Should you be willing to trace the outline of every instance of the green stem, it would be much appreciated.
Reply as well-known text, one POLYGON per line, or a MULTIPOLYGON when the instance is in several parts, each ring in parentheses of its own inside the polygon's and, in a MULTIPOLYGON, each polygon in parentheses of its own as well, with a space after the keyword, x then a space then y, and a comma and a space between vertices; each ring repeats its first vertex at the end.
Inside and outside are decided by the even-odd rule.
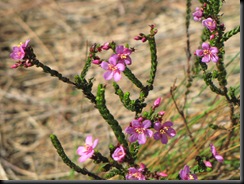
POLYGON ((90 172, 85 168, 81 168, 72 162, 65 153, 62 146, 60 142, 56 136, 57 135, 52 134, 51 133, 50 138, 54 147, 56 148, 57 152, 62 159, 64 163, 72 169, 76 170, 75 171, 84 175, 87 175, 97 180, 102 180, 104 179, 100 177, 95 174, 90 172))
POLYGON ((135 76, 131 71, 130 69, 126 67, 124 71, 125 76, 127 76, 127 78, 133 82, 138 88, 142 89, 144 86, 143 85, 135 76))
POLYGON ((227 32, 223 35, 222 40, 223 42, 226 41, 231 37, 236 34, 240 32, 240 26, 238 26, 232 30, 227 32))

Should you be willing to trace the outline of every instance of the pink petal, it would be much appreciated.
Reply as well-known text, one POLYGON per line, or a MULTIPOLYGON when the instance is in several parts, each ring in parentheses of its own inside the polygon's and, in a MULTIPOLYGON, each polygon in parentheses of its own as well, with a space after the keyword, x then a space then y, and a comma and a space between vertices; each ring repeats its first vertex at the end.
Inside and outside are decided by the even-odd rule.
POLYGON ((125 131, 127 134, 133 134, 134 133, 134 129, 133 128, 129 126, 129 127, 126 128, 125 131))
POLYGON ((131 63, 131 58, 128 56, 124 61, 126 65, 131 65, 132 61, 131 63))
POLYGON ((218 53, 218 48, 216 47, 211 47, 210 50, 212 54, 214 54, 218 53))
POLYGON ((108 71, 103 74, 105 75, 103 75, 105 80, 111 80, 113 77, 113 72, 112 71, 108 71))
POLYGON ((140 127, 141 125, 141 123, 137 120, 133 120, 131 123, 132 127, 140 127))
POLYGON ((168 140, 168 138, 166 134, 161 134, 161 141, 163 144, 167 144, 168 140))
POLYGON ((146 142, 146 138, 145 134, 139 134, 138 137, 138 143, 141 144, 145 144, 146 142))
POLYGON ((153 136, 155 140, 157 140, 161 139, 161 134, 159 132, 155 132, 153 136))
POLYGON ((174 137, 176 135, 176 131, 172 128, 168 128, 167 133, 170 137, 174 137))
POLYGON ((83 155, 86 150, 84 146, 79 146, 77 150, 77 154, 82 155, 83 155))
POLYGON ((120 70, 118 71, 122 71, 121 72, 125 70, 125 65, 121 63, 117 64, 116 67, 120 70))
POLYGON ((120 46, 117 46, 115 51, 117 51, 115 52, 120 54, 123 53, 124 49, 124 46, 122 45, 118 45, 120 46))
POLYGON ((167 122, 163 123, 164 128, 165 126, 168 127, 173 126, 173 123, 169 121, 165 121, 167 122))
POLYGON ((86 141, 85 141, 87 145, 91 145, 90 146, 93 144, 92 141, 92 135, 91 137, 90 135, 86 137, 86 141))
POLYGON ((103 69, 108 70, 109 67, 107 62, 103 61, 100 65, 103 69))
POLYGON ((209 55, 205 55, 202 59, 202 63, 203 62, 207 63, 210 62, 210 56, 209 55))
POLYGON ((146 134, 148 137, 152 137, 153 135, 153 131, 148 129, 146 130, 146 134))
POLYGON ((215 158, 220 162, 222 162, 224 160, 222 156, 220 155, 215 155, 215 158))
POLYGON ((196 50, 196 55, 200 57, 203 56, 203 50, 199 49, 196 50))
POLYGON ((114 79, 116 82, 120 80, 122 76, 121 76, 120 72, 115 72, 114 75, 114 79))
POLYGON ((109 60, 108 60, 110 64, 115 66, 117 64, 117 60, 116 57, 110 57, 109 60))
POLYGON ((208 50, 210 47, 210 45, 208 43, 204 42, 203 44, 202 42, 202 47, 204 50, 208 50))
POLYGON ((211 58, 211 60, 215 63, 218 61, 219 57, 217 55, 213 55, 211 58))
POLYGON ((95 148, 96 147, 98 143, 98 139, 95 139, 93 144, 92 147, 95 148))
POLYGON ((83 162, 87 160, 89 157, 88 157, 84 155, 85 156, 83 156, 78 159, 80 161, 78 162, 83 162))
POLYGON ((130 143, 131 142, 135 142, 138 138, 138 135, 136 134, 132 134, 129 138, 130 143))
POLYGON ((159 122, 155 122, 154 125, 154 129, 158 131, 161 129, 161 123, 159 122))
POLYGON ((151 121, 150 120, 146 120, 142 122, 143 127, 145 128, 149 128, 151 125, 151 121))

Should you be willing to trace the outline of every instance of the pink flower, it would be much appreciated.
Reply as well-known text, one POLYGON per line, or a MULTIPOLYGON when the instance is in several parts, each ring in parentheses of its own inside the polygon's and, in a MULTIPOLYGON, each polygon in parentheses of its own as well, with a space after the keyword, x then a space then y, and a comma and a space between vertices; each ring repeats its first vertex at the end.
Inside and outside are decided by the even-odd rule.
POLYGON ((157 172, 157 175, 161 177, 167 177, 169 175, 167 174, 166 173, 162 171, 163 172, 157 172))
POLYGON ((111 47, 110 48, 110 44, 111 43, 108 42, 104 43, 101 47, 101 49, 106 50, 110 49, 111 47))
POLYGON ((161 98, 160 97, 155 100, 153 105, 153 109, 157 108, 161 103, 161 98))
POLYGON ((129 138, 130 143, 131 142, 134 142, 138 140, 138 143, 141 144, 145 144, 146 142, 146 137, 152 137, 153 133, 152 130, 148 129, 151 127, 151 121, 149 120, 145 120, 142 122, 141 122, 137 120, 133 120, 131 123, 131 125, 125 129, 125 132, 131 135, 129 138))
POLYGON ((195 12, 191 15, 193 15, 193 19, 196 21, 201 21, 201 19, 203 15, 203 9, 198 7, 196 7, 195 12))
POLYGON ((101 62, 100 58, 99 58, 92 60, 92 63, 97 65, 101 64, 102 60, 101 62))
POLYGON ((122 162, 126 154, 125 153, 124 149, 122 145, 121 145, 117 148, 116 148, 112 155, 112 157, 115 161, 122 162))
POLYGON ((165 113, 165 111, 161 111, 157 113, 159 114, 158 115, 161 117, 163 117, 165 113))
POLYGON ((181 180, 197 180, 197 176, 195 174, 191 174, 190 169, 188 165, 185 165, 183 169, 182 170, 181 169, 179 173, 181 180))
POLYGON ((116 58, 112 57, 110 57, 108 61, 108 62, 103 61, 100 65, 104 70, 108 70, 104 73, 104 76, 103 74, 105 80, 111 80, 113 77, 116 82, 120 80, 121 78, 121 71, 122 73, 125 69, 125 65, 121 63, 117 63, 117 62, 116 58))
POLYGON ((216 149, 212 143, 210 145, 210 149, 212 153, 213 157, 215 157, 215 159, 219 162, 223 162, 223 160, 224 160, 222 156, 217 153, 216 149))
POLYGON ((126 180, 144 180, 146 179, 142 172, 143 172, 145 168, 143 167, 139 167, 137 170, 135 167, 131 167, 128 169, 128 173, 126 175, 126 180))
POLYGON ((216 21, 211 18, 206 18, 208 19, 204 19, 202 22, 203 27, 204 26, 212 32, 213 31, 216 29, 216 21))
POLYGON ((15 60, 20 60, 24 58, 25 54, 25 49, 27 46, 30 40, 26 40, 24 44, 20 43, 18 46, 14 46, 12 49, 12 53, 10 55, 11 58, 15 60))
POLYGON ((212 165, 211 162, 205 160, 203 161, 206 167, 210 167, 211 169, 212 165))
POLYGON ((127 65, 130 65, 131 63, 131 59, 129 55, 132 53, 132 49, 131 51, 130 49, 123 46, 124 45, 121 45, 117 46, 115 50, 116 52, 116 54, 113 54, 111 57, 117 58, 115 59, 119 61, 117 62, 120 63, 127 65))
POLYGON ((98 139, 94 140, 94 144, 92 141, 92 136, 87 136, 86 138, 85 145, 83 146, 79 146, 77 150, 77 154, 80 155, 79 162, 83 162, 87 160, 88 158, 92 157, 93 153, 94 153, 94 149, 97 145, 98 141, 98 139))
POLYGON ((202 49, 197 49, 195 53, 196 53, 197 56, 202 57, 202 62, 208 63, 209 62, 212 60, 215 64, 217 62, 219 58, 217 54, 218 54, 218 48, 216 47, 211 47, 208 43, 204 42, 203 44, 202 42, 202 49))
POLYGON ((172 128, 170 127, 173 126, 173 123, 169 121, 168 121, 166 122, 161 125, 161 123, 159 122, 155 122, 154 127, 154 129, 158 132, 155 132, 153 136, 155 140, 159 140, 160 139, 162 143, 163 144, 167 144, 168 140, 168 136, 170 137, 174 137, 176 135, 176 131, 172 128))

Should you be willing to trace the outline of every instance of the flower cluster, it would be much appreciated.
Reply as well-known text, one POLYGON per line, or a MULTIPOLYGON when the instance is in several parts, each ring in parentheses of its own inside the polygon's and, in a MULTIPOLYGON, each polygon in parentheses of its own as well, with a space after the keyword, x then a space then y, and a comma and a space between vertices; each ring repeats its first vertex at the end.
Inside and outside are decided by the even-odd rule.
POLYGON ((215 147, 211 142, 210 147, 210 149, 213 157, 219 162, 223 162, 223 160, 224 160, 222 156, 217 153, 219 152, 217 152, 215 147))
POLYGON ((143 175, 144 169, 145 169, 145 165, 143 164, 141 164, 139 168, 132 167, 128 168, 128 172, 126 176, 126 180, 146 180, 145 175, 143 175))
MULTIPOLYGON (((168 142, 168 137, 173 137, 176 135, 176 131, 172 128, 173 124, 171 121, 167 121, 162 124, 161 125, 162 116, 163 116, 165 112, 161 110, 158 114, 156 121, 152 124, 151 120, 140 117, 131 121, 129 126, 125 129, 125 132, 130 135, 129 140, 130 142, 134 142, 138 141, 139 144, 145 144, 146 142, 147 137, 152 137, 156 140, 161 140, 162 144, 167 144, 168 142), (151 131, 152 126, 154 128, 155 132, 151 131)), ((155 108, 159 106, 161 102, 161 98, 157 98, 154 102, 152 109, 155 110, 155 108)))
POLYGON ((180 170, 179 175, 181 180, 197 180, 197 176, 196 175, 191 173, 190 168, 188 165, 185 165, 183 169, 180 170))
MULTIPOLYGON (((111 55, 108 61, 102 61, 98 56, 94 56, 92 62, 94 64, 98 65, 106 71, 103 76, 105 80, 109 80, 114 79, 116 82, 120 80, 122 76, 121 75, 121 74, 125 69, 127 65, 131 65, 132 61, 130 56, 133 51, 133 50, 123 46, 124 45, 118 45, 115 49, 114 51, 115 53, 111 55)), ((97 48, 97 51, 100 52, 103 50, 109 50, 111 47, 109 42, 107 42, 97 48)), ((92 51, 94 52, 94 47, 92 51)))
POLYGON ((116 148, 112 155, 112 157, 115 161, 122 162, 123 162, 124 159, 126 154, 123 146, 121 144, 120 146, 116 148))
POLYGON ((33 65, 28 59, 23 60, 26 54, 25 50, 28 45, 28 44, 30 40, 26 40, 25 43, 21 43, 17 46, 14 46, 12 49, 12 53, 10 54, 10 58, 14 59, 12 60, 17 60, 17 61, 13 66, 12 64, 11 68, 18 68, 19 66, 30 67, 33 65))
POLYGON ((203 44, 202 42, 202 49, 197 49, 196 51, 196 55, 200 57, 202 57, 202 62, 209 63, 207 62, 214 61, 212 62, 217 63, 218 59, 219 59, 218 54, 218 49, 217 47, 213 47, 208 44, 209 43, 204 42, 203 44))
MULTIPOLYGON (((210 17, 206 17, 208 18, 204 19, 204 5, 203 8, 196 7, 195 12, 193 12, 193 18, 194 20, 200 22, 202 19, 202 25, 209 30, 211 34, 209 39, 211 40, 215 38, 218 34, 217 29, 217 25, 216 20, 210 17)), ((202 49, 198 49, 195 51, 195 55, 202 58, 201 62, 207 63, 211 61, 212 61, 215 63, 217 63, 219 59, 218 54, 219 51, 217 47, 211 46, 209 43, 205 42, 202 45, 202 49)))
POLYGON ((92 136, 87 136, 85 141, 85 145, 83 146, 79 146, 77 150, 77 154, 80 155, 79 162, 83 162, 87 160, 87 159, 92 157, 94 153, 94 149, 97 145, 98 141, 98 139, 95 139, 93 143, 92 138, 92 136))

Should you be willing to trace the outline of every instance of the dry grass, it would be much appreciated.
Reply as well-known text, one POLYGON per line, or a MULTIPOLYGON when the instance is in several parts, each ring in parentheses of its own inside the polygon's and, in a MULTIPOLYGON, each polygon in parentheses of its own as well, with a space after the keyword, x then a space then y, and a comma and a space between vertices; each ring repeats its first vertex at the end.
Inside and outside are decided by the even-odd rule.
MULTIPOLYGON (((67 179, 87 179, 87 177, 71 173, 69 168, 59 158, 49 139, 51 133, 56 134, 70 158, 76 162, 77 157, 75 153, 77 146, 83 143, 85 137, 89 134, 95 135, 100 141, 98 147, 104 155, 108 154, 107 146, 111 143, 116 143, 113 133, 90 102, 76 89, 53 78, 44 73, 38 68, 33 67, 28 69, 9 69, 13 62, 9 57, 11 47, 29 38, 39 60, 73 80, 74 75, 79 74, 84 64, 87 47, 95 42, 102 43, 112 40, 120 44, 128 43, 137 50, 132 56, 133 64, 130 68, 144 83, 147 79, 150 66, 150 55, 146 44, 142 44, 133 40, 134 36, 141 32, 147 33, 149 29, 148 25, 154 23, 158 26, 157 42, 159 64, 154 91, 150 93, 147 102, 151 103, 159 96, 166 98, 175 79, 180 83, 185 76, 184 72, 186 61, 185 49, 186 45, 185 28, 185 0, 136 0, 132 1, 124 0, 86 0, 80 1, 56 0, 2 0, 0 4, 0 39, 1 43, 0 82, 0 153, 1 157, 0 164, 0 179, 28 180, 67 179)), ((134 116, 118 103, 118 99, 113 93, 113 89, 109 81, 107 94, 108 100, 108 105, 115 117, 119 119, 123 129, 134 116)), ((223 18, 227 31, 240 24, 240 5, 238 1, 226 0, 223 10, 224 14, 223 18)), ((228 61, 240 51, 240 36, 236 35, 226 42, 226 60, 228 61)), ((199 36, 202 28, 200 24, 192 21, 190 30, 191 36, 191 48, 193 52, 200 42, 199 36)), ((192 114, 197 114, 207 107, 201 102, 208 99, 211 94, 207 91, 195 99, 198 99, 189 110, 192 114)), ((94 86, 105 81, 101 76, 103 71, 93 65, 87 77, 95 77, 94 86)), ((126 91, 130 91, 132 99, 136 97, 138 90, 124 78, 119 83, 126 91)), ((191 95, 195 97, 204 84, 198 81, 194 84, 191 95)), ((239 72, 228 76, 232 84, 240 84, 239 72)), ((172 105, 167 110, 169 119, 177 113, 172 105)), ((145 162, 157 164, 157 160, 152 160, 150 156, 146 156, 145 162)), ((226 117, 216 111, 220 116, 218 122, 223 123, 226 117)), ((94 170, 94 165, 86 162, 85 167, 94 170)), ((232 63, 239 68, 239 57, 232 63)), ((181 127, 183 121, 179 120, 175 122, 181 127)), ((194 1, 193 8, 198 4, 194 1)), ((222 106, 219 110, 225 110, 222 106)))

